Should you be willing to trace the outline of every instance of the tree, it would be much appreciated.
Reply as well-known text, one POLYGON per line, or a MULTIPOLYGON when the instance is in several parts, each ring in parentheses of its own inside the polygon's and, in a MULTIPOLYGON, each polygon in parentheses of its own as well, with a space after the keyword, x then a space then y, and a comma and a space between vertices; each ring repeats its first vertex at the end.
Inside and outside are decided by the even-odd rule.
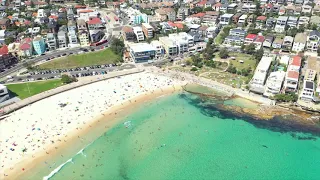
POLYGON ((234 64, 230 64, 227 69, 227 72, 229 72, 233 74, 236 74, 237 72, 236 66, 235 68, 233 65, 234 64))
POLYGON ((298 29, 298 33, 303 33, 305 29, 304 25, 300 25, 298 29))
POLYGON ((5 39, 5 44, 7 44, 7 45, 13 42, 14 42, 14 38, 13 37, 9 37, 5 39))
POLYGON ((292 28, 285 32, 288 32, 286 33, 287 35, 288 36, 296 37, 294 36, 298 33, 298 29, 295 27, 292 28))
POLYGON ((281 102, 293 102, 297 101, 298 97, 295 93, 289 92, 291 93, 283 94, 277 94, 273 97, 276 101, 281 102))
POLYGON ((196 7, 191 10, 195 13, 203 12, 203 9, 200 7, 196 7))
POLYGON ((255 58, 257 62, 259 62, 263 56, 264 52, 263 48, 260 49, 254 53, 254 58, 255 58))
POLYGON ((112 41, 111 45, 111 49, 114 53, 118 55, 122 55, 122 53, 124 49, 124 42, 119 39, 113 38, 112 41))
POLYGON ((196 66, 200 68, 202 67, 202 62, 201 64, 202 60, 203 59, 201 59, 199 54, 195 54, 197 55, 192 55, 191 58, 194 66, 196 66))
POLYGON ((205 8, 204 11, 212 11, 213 10, 212 7, 208 6, 210 7, 205 8))
POLYGON ((255 45, 252 43, 248 45, 245 47, 245 52, 248 54, 254 54, 255 52, 255 45))
POLYGON ((24 62, 23 65, 28 71, 30 71, 34 69, 34 65, 33 67, 34 63, 28 62, 24 62))
POLYGON ((31 0, 31 5, 30 3, 31 8, 35 8, 35 5, 33 1, 31 0))
POLYGON ((319 57, 320 55, 320 45, 317 50, 317 53, 319 57))
POLYGON ((219 57, 223 59, 227 58, 229 55, 229 53, 227 49, 225 48, 221 48, 223 49, 220 49, 219 53, 219 57))
POLYGON ((66 25, 67 25, 68 21, 67 23, 67 20, 63 19, 59 19, 57 22, 57 23, 59 26, 66 25))
POLYGON ((77 81, 76 78, 69 76, 65 74, 64 73, 61 77, 61 81, 65 84, 67 84, 77 81))

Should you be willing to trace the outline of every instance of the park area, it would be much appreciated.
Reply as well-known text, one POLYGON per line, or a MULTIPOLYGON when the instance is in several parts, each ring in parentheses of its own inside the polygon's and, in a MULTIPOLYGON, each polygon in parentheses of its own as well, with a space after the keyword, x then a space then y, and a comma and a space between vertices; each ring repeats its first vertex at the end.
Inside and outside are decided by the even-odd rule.
POLYGON ((76 55, 72 55, 70 56, 64 57, 44 63, 44 64, 39 65, 39 69, 63 69, 70 68, 83 67, 97 65, 118 63, 121 59, 121 57, 113 52, 109 47, 108 49, 95 52, 88 53, 76 55))
POLYGON ((35 82, 31 82, 14 84, 10 84, 6 85, 12 94, 20 98, 20 99, 24 99, 29 97, 40 93, 48 90, 53 89, 62 85, 63 85, 62 81, 59 79, 54 79, 56 80, 41 81, 35 82))

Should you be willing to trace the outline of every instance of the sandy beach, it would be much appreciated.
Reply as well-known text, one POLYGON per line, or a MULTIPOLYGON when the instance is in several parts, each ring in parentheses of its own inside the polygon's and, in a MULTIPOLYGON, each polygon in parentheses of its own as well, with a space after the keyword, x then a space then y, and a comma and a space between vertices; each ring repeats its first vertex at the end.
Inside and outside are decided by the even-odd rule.
POLYGON ((48 98, 40 101, 14 112, 7 118, 0 122, 0 152, 1 160, 0 164, 1 168, 1 179, 11 179, 23 176, 27 173, 38 163, 42 163, 59 153, 62 157, 63 144, 69 144, 63 146, 78 146, 80 147, 94 139, 85 139, 80 137, 95 128, 100 128, 101 133, 111 126, 114 119, 131 106, 148 98, 154 98, 180 89, 181 85, 185 84, 183 81, 175 80, 169 77, 161 76, 146 72, 136 74, 99 82, 68 91, 48 98), (109 125, 102 126, 99 122, 106 118, 110 119, 109 125), (72 139, 80 139, 81 144, 75 145, 72 143, 72 139))

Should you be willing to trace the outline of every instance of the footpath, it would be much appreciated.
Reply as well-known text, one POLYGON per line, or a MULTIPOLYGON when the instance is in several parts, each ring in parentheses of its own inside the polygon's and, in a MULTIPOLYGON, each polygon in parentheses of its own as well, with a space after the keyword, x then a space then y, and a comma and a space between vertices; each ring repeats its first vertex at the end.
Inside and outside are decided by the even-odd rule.
POLYGON ((14 111, 24 107, 28 105, 46 98, 66 91, 83 86, 108 79, 127 75, 143 72, 145 70, 143 70, 136 68, 134 69, 126 70, 111 72, 107 74, 99 76, 92 76, 92 78, 89 78, 81 79, 77 82, 76 82, 69 84, 64 85, 51 90, 46 91, 30 97, 22 100, 10 105, 6 106, 1 109, 0 116, 2 116, 6 115, 14 111))

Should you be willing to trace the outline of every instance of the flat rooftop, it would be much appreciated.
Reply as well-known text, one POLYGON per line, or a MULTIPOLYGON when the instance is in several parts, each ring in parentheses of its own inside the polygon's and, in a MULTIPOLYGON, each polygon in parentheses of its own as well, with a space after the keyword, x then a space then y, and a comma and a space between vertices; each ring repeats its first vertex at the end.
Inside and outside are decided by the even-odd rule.
POLYGON ((147 43, 131 43, 133 44, 129 44, 130 49, 131 49, 135 52, 142 52, 151 51, 155 51, 156 49, 151 45, 147 43))

